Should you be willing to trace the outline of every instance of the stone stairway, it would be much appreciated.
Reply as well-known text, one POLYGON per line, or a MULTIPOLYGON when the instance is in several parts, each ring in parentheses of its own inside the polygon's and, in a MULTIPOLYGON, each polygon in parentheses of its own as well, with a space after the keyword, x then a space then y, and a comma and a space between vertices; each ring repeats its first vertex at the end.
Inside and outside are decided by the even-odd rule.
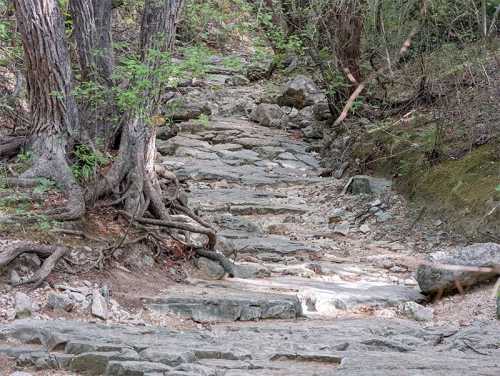
MULTIPOLYGON (((336 190, 330 194, 338 195, 338 187, 331 187, 333 179, 318 177, 319 163, 306 142, 295 140, 286 131, 260 126, 241 117, 216 118, 205 124, 181 123, 179 135, 158 144, 163 157, 163 164, 175 171, 178 176, 188 178, 191 204, 200 209, 200 213, 218 226, 220 242, 237 256, 237 278, 213 282, 197 281, 194 288, 182 288, 181 297, 160 297, 162 304, 152 304, 151 308, 182 315, 192 319, 207 317, 208 321, 251 320, 263 318, 292 318, 302 315, 316 315, 334 317, 351 310, 391 308, 408 301, 419 301, 423 298, 414 286, 406 286, 403 280, 389 279, 386 269, 356 263, 352 260, 335 261, 335 237, 326 218, 319 216, 335 208, 308 195, 315 190, 336 190), (268 312, 266 300, 271 302, 281 299, 283 304, 273 313, 268 312), (287 302, 290 298, 299 299, 301 310, 287 302), (247 314, 249 305, 261 313, 247 314), (242 314, 223 310, 238 307, 242 314)), ((211 262, 205 259, 204 265, 211 262)))
MULTIPOLYGON (((120 325, 64 320, 20 320, 0 325, 0 367, 4 355, 14 359, 18 368, 27 368, 36 375, 179 376, 319 376, 338 375, 357 376, 498 375, 500 368, 500 328, 493 322, 464 328, 448 326, 428 327, 413 320, 403 320, 396 317, 400 304, 423 300, 410 270, 397 262, 399 256, 411 254, 413 245, 405 241, 398 219, 407 215, 384 190, 390 186, 382 182, 382 190, 371 196, 354 196, 343 193, 344 181, 318 177, 319 161, 307 143, 285 130, 261 126, 249 121, 246 116, 260 87, 236 86, 218 90, 193 89, 192 96, 207 99, 214 115, 209 121, 190 121, 179 124, 180 134, 167 140, 157 140, 162 163, 175 172, 188 186, 190 204, 218 228, 219 248, 236 259, 236 278, 226 278, 219 265, 205 259, 197 260, 198 269, 186 284, 174 285, 159 295, 142 297, 145 308, 169 318, 167 326, 120 325), (374 232, 388 236, 375 239, 374 232)), ((217 75, 210 85, 224 86, 229 77, 217 75)), ((0 369, 0 375, 11 375, 0 369)))

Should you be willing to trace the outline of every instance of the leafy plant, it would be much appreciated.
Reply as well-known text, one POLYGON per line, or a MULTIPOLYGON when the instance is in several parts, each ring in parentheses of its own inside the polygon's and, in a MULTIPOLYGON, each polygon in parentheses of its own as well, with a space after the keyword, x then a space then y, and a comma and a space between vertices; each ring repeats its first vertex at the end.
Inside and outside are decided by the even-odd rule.
POLYGON ((74 156, 76 160, 72 166, 72 170, 73 174, 78 180, 85 181, 89 180, 95 173, 99 167, 101 167, 109 162, 109 158, 108 158, 103 154, 98 151, 93 151, 90 147, 86 145, 80 144, 75 147, 74 152, 74 156))
POLYGON ((52 180, 44 178, 41 178, 37 179, 37 185, 34 189, 33 192, 37 194, 41 194, 46 192, 50 190, 51 189, 55 188, 55 184, 52 180))

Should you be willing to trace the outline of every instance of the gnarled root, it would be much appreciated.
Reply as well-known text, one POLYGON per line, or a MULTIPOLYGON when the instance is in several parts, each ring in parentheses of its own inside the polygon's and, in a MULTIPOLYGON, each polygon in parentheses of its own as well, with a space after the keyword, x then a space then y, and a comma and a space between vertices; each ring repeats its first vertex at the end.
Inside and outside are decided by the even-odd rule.
POLYGON ((0 245, 0 267, 5 266, 24 253, 33 253, 46 258, 39 270, 34 273, 34 275, 15 284, 15 286, 25 284, 34 284, 33 288, 38 287, 48 276, 52 271, 59 260, 68 252, 68 248, 58 245, 50 246, 24 241, 13 241, 0 245))

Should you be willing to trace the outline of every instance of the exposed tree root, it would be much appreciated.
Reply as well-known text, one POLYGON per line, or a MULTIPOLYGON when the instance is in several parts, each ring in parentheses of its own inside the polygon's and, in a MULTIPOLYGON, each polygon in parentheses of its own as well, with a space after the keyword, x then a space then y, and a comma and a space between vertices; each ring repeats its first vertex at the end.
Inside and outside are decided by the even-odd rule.
POLYGON ((24 144, 27 138, 23 136, 18 136, 16 137, 5 137, 0 140, 0 158, 9 158, 16 155, 24 144))
POLYGON ((68 248, 58 245, 52 246, 37 244, 32 242, 20 241, 14 241, 6 244, 0 245, 0 267, 5 266, 24 253, 33 253, 46 258, 41 267, 29 278, 22 280, 14 285, 16 286, 26 284, 34 284, 33 288, 37 287, 44 281, 54 268, 59 260, 67 253, 68 248))

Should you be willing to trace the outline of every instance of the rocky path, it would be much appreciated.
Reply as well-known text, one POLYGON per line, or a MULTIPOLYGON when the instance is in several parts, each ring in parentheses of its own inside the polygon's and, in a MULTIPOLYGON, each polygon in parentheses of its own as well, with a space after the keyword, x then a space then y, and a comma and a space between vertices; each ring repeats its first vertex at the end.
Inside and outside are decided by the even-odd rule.
POLYGON ((259 87, 238 86, 215 90, 215 84, 226 83, 231 76, 211 77, 212 87, 193 90, 187 95, 214 113, 209 121, 196 120, 180 123, 178 135, 167 140, 157 140, 161 163, 172 169, 187 185, 190 203, 217 227, 219 238, 218 248, 236 261, 236 278, 227 278, 220 266, 207 259, 198 260, 197 269, 186 284, 177 284, 158 296, 144 296, 144 308, 172 319, 172 327, 141 326, 89 323, 66 320, 18 320, 0 327, 0 353, 17 359, 17 364, 35 369, 58 369, 62 372, 101 375, 183 375, 187 376, 304 375, 445 375, 461 373, 467 375, 498 375, 500 371, 499 327, 493 323, 481 323, 465 328, 446 325, 430 325, 433 311, 415 303, 424 301, 413 275, 414 269, 400 256, 412 256, 445 239, 440 231, 416 235, 407 218, 408 212, 401 198, 391 192, 391 182, 368 178, 360 180, 370 185, 371 194, 353 195, 343 192, 347 181, 319 177, 319 160, 299 132, 256 124, 248 119, 249 112, 254 109, 259 87), (185 320, 200 324, 183 327, 185 320))

